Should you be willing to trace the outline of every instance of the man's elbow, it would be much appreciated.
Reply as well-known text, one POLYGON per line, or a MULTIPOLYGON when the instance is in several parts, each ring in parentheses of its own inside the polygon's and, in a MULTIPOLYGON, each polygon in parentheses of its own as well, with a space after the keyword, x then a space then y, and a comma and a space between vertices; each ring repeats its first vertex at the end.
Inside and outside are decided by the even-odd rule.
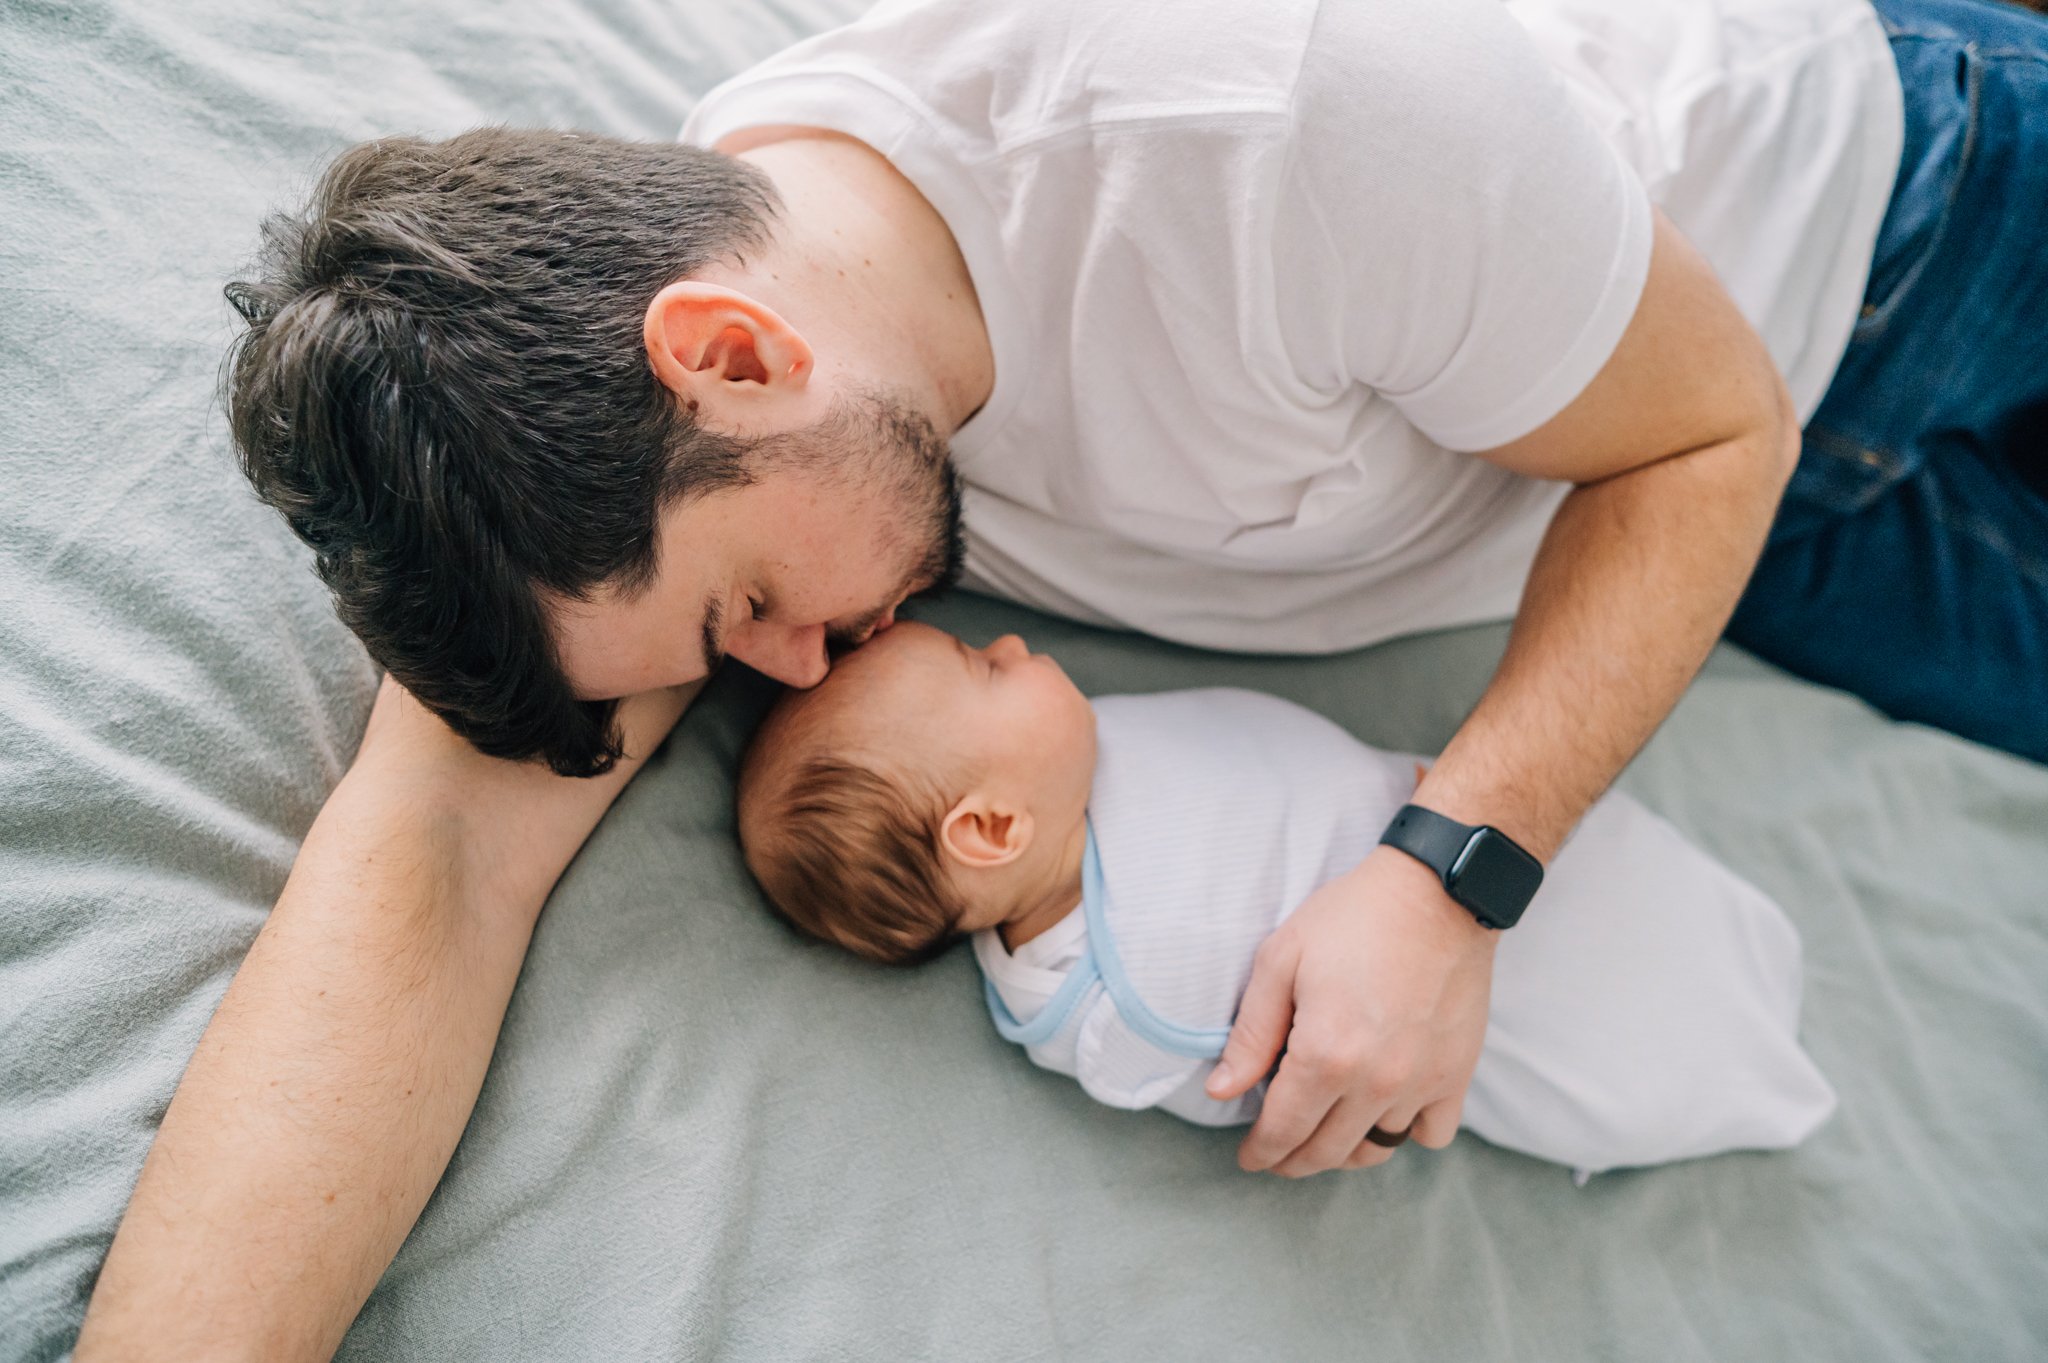
POLYGON ((1748 400, 1735 405, 1720 435, 1656 463, 1672 470, 1678 481, 1666 487, 1690 487, 1682 496, 1695 507, 1718 507, 1732 527, 1741 525, 1743 538, 1760 537, 1774 516, 1795 470, 1801 453, 1801 434, 1797 412, 1785 387, 1773 369, 1769 384, 1756 383, 1748 400))
POLYGON ((1736 410, 1744 413, 1732 425, 1731 433, 1690 453, 1708 457, 1699 467, 1716 469, 1719 482, 1732 493, 1739 493, 1776 506, 1795 471, 1801 451, 1801 432, 1797 412, 1787 388, 1773 366, 1766 366, 1746 388, 1749 395, 1736 410))
POLYGON ((1772 369, 1774 399, 1771 414, 1766 420, 1760 457, 1775 498, 1783 493, 1797 467, 1802 447, 1802 431, 1796 407, 1782 378, 1772 369))

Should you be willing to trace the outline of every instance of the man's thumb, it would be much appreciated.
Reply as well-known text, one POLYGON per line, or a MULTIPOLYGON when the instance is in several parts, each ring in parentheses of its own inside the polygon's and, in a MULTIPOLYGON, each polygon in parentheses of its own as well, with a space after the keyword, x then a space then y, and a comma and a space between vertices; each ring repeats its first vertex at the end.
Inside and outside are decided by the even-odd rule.
POLYGON ((1253 973, 1221 1057, 1204 1086, 1210 1098, 1227 1101, 1241 1095, 1271 1072, 1277 1063, 1292 1025, 1294 975, 1299 956, 1290 949, 1270 953, 1262 952, 1254 963, 1253 973))

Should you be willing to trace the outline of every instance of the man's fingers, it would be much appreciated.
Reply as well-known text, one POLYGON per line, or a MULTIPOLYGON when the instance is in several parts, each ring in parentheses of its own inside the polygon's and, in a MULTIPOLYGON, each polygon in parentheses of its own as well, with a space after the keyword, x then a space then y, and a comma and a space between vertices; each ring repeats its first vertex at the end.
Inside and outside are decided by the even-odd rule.
POLYGON ((1393 1158, 1395 1150, 1367 1141, 1362 1141, 1345 1161, 1342 1167, 1346 1169, 1359 1169, 1377 1166, 1393 1158))
POLYGON ((1418 1110, 1412 1099, 1403 1099, 1400 1103, 1384 1112, 1371 1126, 1391 1139, 1406 1136, 1412 1138, 1415 1126, 1419 1119, 1418 1110))
POLYGON ((1464 1090, 1427 1106, 1417 1115, 1411 1134, 1415 1143, 1434 1149, 1444 1148, 1453 1140, 1461 1120, 1464 1090))
POLYGON ((1389 1161, 1408 1140, 1403 1140, 1390 1144, 1385 1140, 1374 1140, 1369 1132, 1375 1130, 1390 1138, 1405 1132, 1408 1139, 1421 1143, 1420 1136, 1423 1129, 1423 1118, 1410 1107, 1393 1108, 1373 1123, 1368 1134, 1346 1158, 1341 1167, 1349 1170, 1376 1166, 1389 1161), (1409 1113, 1405 1118, 1396 1114, 1402 1112, 1409 1113))
POLYGON ((1299 957, 1291 938, 1276 934, 1263 945, 1255 958, 1253 972, 1223 1053, 1204 1086, 1209 1096, 1220 1101, 1236 1098, 1271 1073, 1281 1054, 1292 1024, 1295 975, 1299 957))
POLYGON ((1303 1177, 1343 1167, 1355 1153, 1371 1123, 1365 1114, 1369 1111, 1363 1104, 1346 1099, 1335 1105, 1307 1141, 1274 1167, 1274 1172, 1287 1177, 1303 1177))
POLYGON ((1239 1167, 1249 1172, 1264 1171, 1283 1161, 1311 1137, 1336 1102, 1339 1094, 1330 1089, 1312 1084, 1303 1076, 1303 1067, 1291 1060, 1283 1064, 1266 1095, 1260 1117, 1239 1148, 1239 1167))

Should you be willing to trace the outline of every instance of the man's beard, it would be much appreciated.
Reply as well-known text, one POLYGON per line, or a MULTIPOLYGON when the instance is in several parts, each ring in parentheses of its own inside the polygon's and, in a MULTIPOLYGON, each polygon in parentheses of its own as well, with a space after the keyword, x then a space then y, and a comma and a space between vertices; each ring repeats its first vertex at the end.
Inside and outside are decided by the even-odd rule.
POLYGON ((933 599, 956 585, 963 572, 966 549, 964 529, 962 483, 948 445, 922 414, 911 414, 920 429, 921 456, 930 461, 920 465, 906 492, 913 494, 920 513, 914 518, 913 542, 922 548, 917 579, 929 584, 913 595, 918 599, 933 599))
MULTIPOLYGON (((896 395, 877 389, 862 389, 837 401, 827 416, 807 429, 776 439, 770 457, 779 467, 801 467, 843 481, 886 509, 883 514, 895 523, 884 531, 891 542, 902 546, 906 580, 925 583, 912 599, 933 599, 957 584, 964 568, 965 542, 961 482, 947 442, 927 415, 896 395)), ((858 643, 859 639, 837 638, 830 641, 838 651, 858 643)))

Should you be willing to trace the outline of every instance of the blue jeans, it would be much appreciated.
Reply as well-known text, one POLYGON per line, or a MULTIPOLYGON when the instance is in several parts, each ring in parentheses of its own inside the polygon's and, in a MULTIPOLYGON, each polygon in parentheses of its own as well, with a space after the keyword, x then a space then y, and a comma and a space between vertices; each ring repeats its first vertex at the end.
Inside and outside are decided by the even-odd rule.
POLYGON ((1854 692, 1884 711, 2048 763, 2048 18, 1989 0, 1875 0, 1904 83, 1907 128, 1901 170, 1878 240, 1861 318, 1837 374, 1805 433, 1805 447, 1760 564, 1727 632, 1735 642, 1801 676, 1854 692))

